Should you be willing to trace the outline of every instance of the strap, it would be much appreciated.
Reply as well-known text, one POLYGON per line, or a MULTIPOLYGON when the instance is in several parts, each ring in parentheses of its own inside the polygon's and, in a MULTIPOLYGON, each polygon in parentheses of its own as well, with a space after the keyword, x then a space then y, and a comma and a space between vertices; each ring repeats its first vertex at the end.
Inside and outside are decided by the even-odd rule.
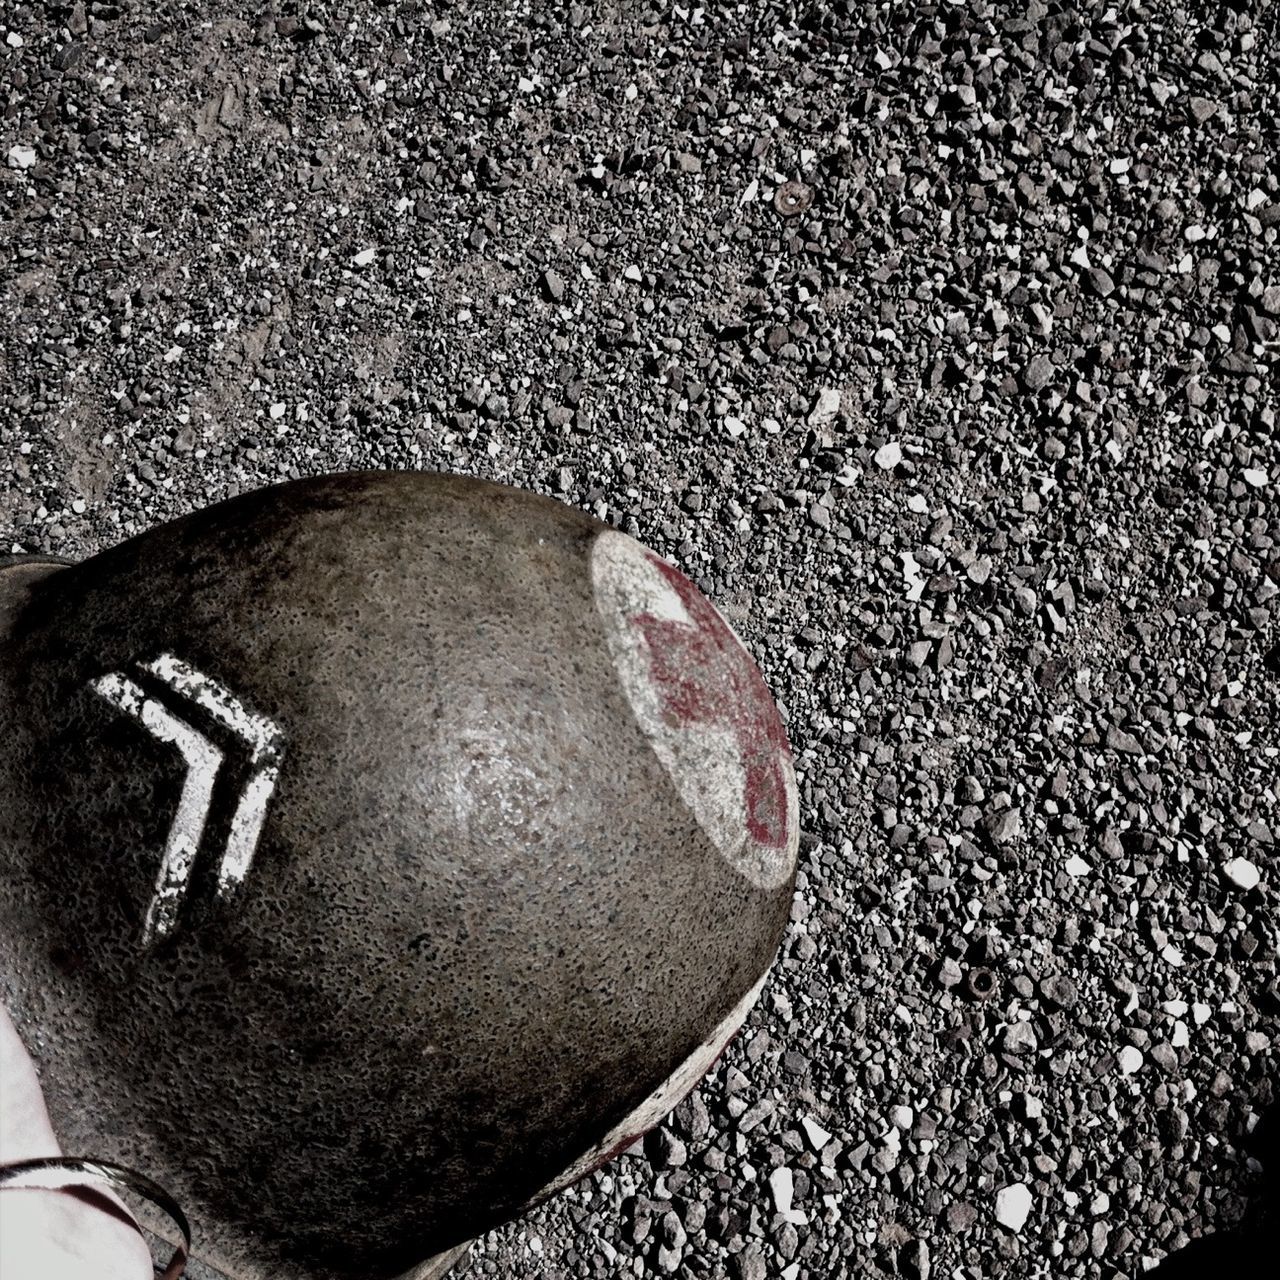
MULTIPOLYGON (((179 1229, 182 1241, 165 1269, 155 1265, 157 1280, 181 1280, 191 1249, 190 1225, 182 1209, 161 1186, 146 1176, 119 1165, 90 1159, 63 1157, 47 1157, 0 1165, 0 1189, 26 1189, 63 1190, 82 1193, 91 1189, 84 1185, 87 1178, 105 1185, 114 1191, 137 1194, 158 1207, 179 1229)), ((123 1218, 110 1201, 100 1201, 95 1197, 93 1202, 123 1218)), ((130 1223, 141 1233, 141 1229, 129 1218, 130 1223)))

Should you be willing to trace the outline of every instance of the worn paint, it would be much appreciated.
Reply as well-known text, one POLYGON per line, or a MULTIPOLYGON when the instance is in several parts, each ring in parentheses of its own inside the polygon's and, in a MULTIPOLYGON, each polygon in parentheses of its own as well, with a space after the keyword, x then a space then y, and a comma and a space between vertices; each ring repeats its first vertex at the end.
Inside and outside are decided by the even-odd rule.
POLYGON ((596 606, 605 624, 608 646, 634 714, 680 794, 720 852, 747 878, 763 890, 777 888, 793 873, 798 845, 798 793, 785 729, 757 666, 723 617, 683 574, 627 536, 608 530, 595 539, 591 564, 596 606))
POLYGON ((143 936, 144 946, 163 939, 173 931, 207 821, 215 778, 223 757, 219 748, 144 692, 136 683, 117 673, 110 673, 91 682, 96 692, 121 710, 135 717, 160 741, 177 746, 187 766, 180 800, 171 824, 153 894, 144 919, 143 936))
MULTIPOLYGON (((172 934, 208 820, 216 777, 224 757, 220 748, 121 673, 110 673, 91 682, 96 691, 124 712, 132 715, 161 740, 179 747, 188 767, 180 801, 172 823, 151 903, 148 907, 142 932, 145 946, 172 934)), ((224 898, 242 883, 250 868, 278 774, 278 761, 283 749, 283 734, 271 720, 251 714, 225 687, 170 654, 138 666, 160 679, 177 693, 194 701, 211 717, 247 743, 255 769, 241 790, 218 871, 218 895, 224 898)))
POLYGON ((255 770, 245 784, 232 819, 227 845, 219 869, 219 891, 226 894, 242 883, 251 865, 265 818, 268 803, 278 777, 278 762, 283 751, 284 737, 278 726, 266 717, 251 713, 223 686, 171 654, 163 654, 143 668, 196 702, 219 723, 246 741, 255 770))

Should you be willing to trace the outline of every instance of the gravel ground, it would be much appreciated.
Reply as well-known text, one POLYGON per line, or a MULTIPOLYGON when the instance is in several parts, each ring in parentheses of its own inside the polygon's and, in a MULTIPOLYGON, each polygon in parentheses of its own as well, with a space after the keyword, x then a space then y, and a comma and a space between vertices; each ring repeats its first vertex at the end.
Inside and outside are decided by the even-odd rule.
POLYGON ((959 1277, 1242 1276, 1249 1245, 1276 1239, 1280 695, 1280 473, 1275 390, 1280 278, 1275 9, 1262 5, 743 5, 721 12, 674 5, 286 4, 248 19, 162 4, 5 5, 1 21, 0 542, 80 557, 195 506, 285 477, 358 467, 445 469, 516 482, 589 509, 674 558, 712 594, 754 649, 786 710, 801 775, 806 835, 790 932, 766 995, 725 1061, 641 1150, 477 1245, 457 1276, 959 1277))

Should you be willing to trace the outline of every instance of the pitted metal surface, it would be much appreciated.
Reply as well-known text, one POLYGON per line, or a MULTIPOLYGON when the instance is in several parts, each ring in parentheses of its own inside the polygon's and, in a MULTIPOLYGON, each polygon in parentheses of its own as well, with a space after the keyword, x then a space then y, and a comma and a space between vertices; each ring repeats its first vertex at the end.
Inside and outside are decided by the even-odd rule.
POLYGON ((0 795, 0 991, 34 1055, 64 1147, 145 1170, 180 1200, 194 1222, 197 1255, 235 1280, 383 1280, 409 1272, 536 1199, 695 1056, 769 967, 788 915, 795 858, 794 784, 784 736, 759 707, 728 715, 760 678, 725 626, 685 611, 665 618, 683 647, 662 655, 630 645, 626 672, 594 588, 590 558, 606 526, 550 500, 459 477, 368 473, 304 481, 248 495, 153 531, 73 568, 0 568, 0 795), (698 733, 716 772, 691 784, 698 733), (766 725, 763 744, 742 735, 752 723, 766 725), (751 799, 749 776, 768 785, 751 799))

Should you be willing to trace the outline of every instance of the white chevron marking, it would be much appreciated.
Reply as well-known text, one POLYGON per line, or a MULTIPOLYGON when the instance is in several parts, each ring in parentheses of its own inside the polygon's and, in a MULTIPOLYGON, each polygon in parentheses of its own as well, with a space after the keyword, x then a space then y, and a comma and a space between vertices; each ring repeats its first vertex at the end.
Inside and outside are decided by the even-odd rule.
POLYGON ((252 714, 226 689, 173 655, 163 654, 143 667, 176 690, 194 700, 222 725, 246 740, 251 748, 250 760, 256 768, 245 787, 232 819, 226 850, 219 869, 219 893, 227 892, 242 883, 250 868, 265 818, 267 805, 278 776, 278 762, 283 746, 283 734, 272 720, 252 714))
MULTIPOLYGON (((144 926, 144 945, 163 938, 172 932, 206 825, 216 776, 225 756, 207 737, 174 715, 134 682, 118 672, 94 680, 91 687, 118 708, 135 717, 160 740, 178 746, 189 768, 144 926)), ((247 743, 252 771, 237 802, 218 872, 218 895, 224 896, 238 888, 250 869, 277 777, 285 738, 272 720, 250 713, 227 689, 173 655, 164 654, 139 667, 157 677, 179 694, 198 704, 211 718, 247 743)))
POLYGON ((278 769, 274 764, 262 768, 249 779, 233 816, 226 849, 219 870, 219 893, 225 893, 242 883, 251 865, 266 814, 267 804, 277 781, 278 769))
POLYGON ((252 760, 255 764, 276 758, 283 744, 283 737, 278 727, 270 719, 250 713, 228 690, 186 663, 170 654, 161 654, 157 659, 141 665, 176 690, 195 701, 224 726, 245 739, 252 747, 252 760))
POLYGON ((188 767, 177 811, 172 822, 154 892, 144 920, 143 939, 144 945, 164 938, 173 930, 207 820, 214 781, 223 756, 214 744, 146 694, 137 684, 115 672, 93 681, 91 686, 102 696, 127 713, 134 716, 161 741, 177 746, 188 767))

